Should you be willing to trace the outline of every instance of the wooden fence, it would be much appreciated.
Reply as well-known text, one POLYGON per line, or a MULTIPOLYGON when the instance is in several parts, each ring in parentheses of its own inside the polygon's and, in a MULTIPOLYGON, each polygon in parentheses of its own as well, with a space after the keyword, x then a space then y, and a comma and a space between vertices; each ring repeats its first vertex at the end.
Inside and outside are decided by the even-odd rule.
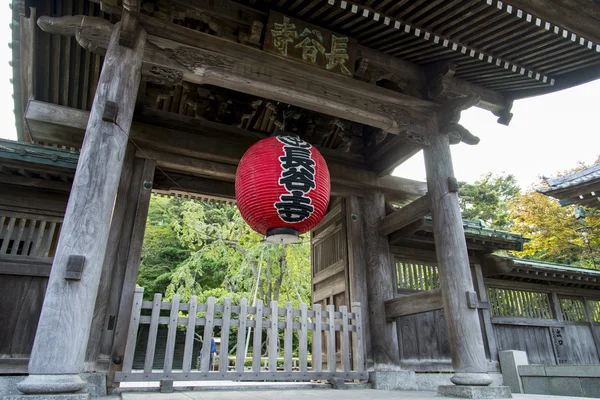
POLYGON ((293 309, 292 303, 286 303, 285 308, 279 308, 277 302, 272 302, 268 308, 259 300, 254 307, 249 307, 244 299, 238 305, 232 305, 230 299, 225 299, 223 304, 215 304, 215 298, 209 297, 206 304, 198 304, 196 295, 192 297, 189 303, 180 303, 179 296, 174 295, 172 302, 162 302, 161 294, 156 294, 153 301, 143 301, 143 289, 137 288, 135 294, 122 370, 115 375, 115 382, 135 381, 253 380, 260 381, 292 381, 325 380, 336 378, 349 379, 368 379, 364 361, 360 303, 353 303, 351 313, 342 305, 337 312, 332 304, 322 311, 320 304, 314 305, 314 310, 308 310, 307 304, 301 304, 300 309, 293 309), (236 334, 235 368, 231 371, 210 371, 210 345, 214 327, 221 327, 221 345, 218 364, 228 365, 230 335, 236 334), (139 329, 143 325, 149 325, 143 370, 133 370, 133 363, 139 329), (154 363, 157 333, 160 325, 168 325, 168 330, 163 369, 156 369, 154 363), (177 332, 180 328, 186 329, 182 369, 172 368, 177 332), (193 350, 197 327, 203 327, 203 343, 199 370, 193 370, 194 354, 193 350), (250 328, 259 330, 261 334, 254 334, 252 340, 252 367, 245 367, 247 333, 250 328), (298 333, 298 350, 299 368, 293 368, 293 339, 294 331, 298 333), (262 340, 265 330, 267 334, 268 363, 261 362, 261 354, 262 340), (312 370, 308 369, 308 347, 309 331, 312 338, 312 370), (283 367, 278 367, 277 361, 281 349, 283 354, 283 367), (283 348, 279 349, 279 329, 283 332, 283 348), (161 316, 161 310, 168 312, 169 316, 161 316), (337 344, 341 350, 336 354, 337 344))
MULTIPOLYGON (((600 291, 484 278, 480 265, 473 264, 473 280, 478 299, 477 307, 480 312, 489 370, 498 370, 498 350, 526 350, 530 362, 536 364, 600 364, 600 291)), ((396 317, 401 364, 404 368, 427 372, 452 370, 450 349, 443 309, 396 317)), ((439 277, 436 263, 403 258, 396 258, 395 273, 397 288, 397 298, 423 293, 433 294, 439 287, 439 277)))

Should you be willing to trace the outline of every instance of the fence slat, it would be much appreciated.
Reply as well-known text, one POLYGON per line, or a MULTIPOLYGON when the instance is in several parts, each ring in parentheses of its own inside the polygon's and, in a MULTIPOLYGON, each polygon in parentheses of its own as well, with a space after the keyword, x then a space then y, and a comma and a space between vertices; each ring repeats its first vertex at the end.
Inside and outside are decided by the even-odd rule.
POLYGON ((355 338, 354 344, 356 344, 353 350, 354 359, 355 361, 354 366, 354 370, 361 372, 365 371, 364 354, 364 342, 362 322, 362 312, 360 303, 356 302, 351 304, 352 310, 355 316, 354 324, 356 328, 355 332, 353 334, 355 338))
POLYGON ((300 306, 301 317, 300 318, 299 343, 300 372, 307 372, 308 368, 307 351, 307 306, 305 303, 301 303, 300 306))
POLYGON ((317 372, 322 372, 322 327, 321 304, 314 304, 313 308, 315 312, 314 322, 315 326, 315 330, 313 332, 313 347, 312 356, 313 370, 317 372))
POLYGON ((204 329, 204 338, 201 353, 202 351, 201 364, 201 372, 208 372, 210 365, 211 347, 212 337, 212 333, 214 321, 215 298, 210 296, 207 300, 206 321, 204 329))
POLYGON ((350 372, 350 353, 349 332, 348 317, 347 306, 341 306, 340 310, 342 314, 342 331, 341 335, 342 345, 342 363, 344 372, 350 372))
POLYGON ((168 328, 167 338, 164 361, 164 370, 165 374, 170 374, 172 370, 173 359, 175 347, 175 342, 177 330, 178 315, 179 311, 180 297, 177 293, 172 297, 171 305, 170 318, 168 328))
POLYGON ((154 359, 158 327, 161 306, 162 294, 155 294, 154 296, 152 312, 148 338, 146 355, 144 367, 144 373, 151 373, 154 359))
POLYGON ((247 321, 247 308, 248 308, 246 299, 242 299, 240 303, 239 324, 237 335, 236 360, 236 372, 244 372, 245 352, 246 331, 247 321))
POLYGON ((270 307, 271 309, 270 327, 269 342, 268 350, 269 362, 269 371, 274 373, 277 369, 277 359, 278 351, 277 347, 278 337, 278 301, 271 301, 270 307))
POLYGON ((183 372, 188 373, 192 370, 191 369, 193 358, 193 348, 195 336, 195 332, 197 312, 197 304, 198 306, 197 296, 192 296, 190 299, 188 315, 188 319, 186 333, 185 343, 184 348, 183 367, 183 372))
POLYGON ((129 324, 127 339, 123 360, 123 365, 122 370, 125 374, 131 372, 133 363, 134 353, 136 345, 141 310, 142 306, 144 288, 136 288, 135 290, 130 323, 129 324))
POLYGON ((42 256, 45 257, 49 257, 50 248, 51 248, 53 240, 57 226, 57 222, 51 222, 46 241, 45 242, 42 252, 42 256))
POLYGON ((336 372, 336 344, 335 321, 335 305, 328 305, 327 308, 329 315, 328 321, 329 323, 328 341, 327 339, 328 347, 327 353, 328 355, 328 368, 330 372, 336 372))
POLYGON ((228 357, 229 349, 229 340, 231 321, 231 299, 225 298, 223 306, 224 306, 223 313, 223 323, 221 331, 221 337, 219 367, 219 372, 228 372, 229 361, 228 357))
POLYGON ((262 334, 263 304, 263 300, 256 300, 256 311, 255 318, 256 324, 254 332, 253 343, 253 351, 252 370, 255 372, 261 372, 261 360, 262 338, 262 334))
POLYGON ((0 235, 3 235, 5 228, 4 228, 7 217, 5 216, 0 216, 0 235))
POLYGON ((41 246, 41 242, 43 238, 45 232, 45 228, 47 223, 45 220, 41 220, 39 226, 37 227, 37 231, 35 236, 33 249, 31 255, 35 257, 41 257, 41 255, 39 255, 39 251, 41 246))
POLYGON ((292 372, 292 358, 293 356, 292 351, 293 329, 293 317, 292 313, 293 309, 293 306, 291 302, 287 302, 285 306, 286 314, 286 324, 284 336, 284 371, 288 372, 292 372))
POLYGON ((25 237, 23 249, 22 254, 26 256, 30 255, 29 252, 35 230, 36 225, 38 221, 32 218, 29 222, 29 227, 27 228, 27 232, 25 237))
MULTIPOLYGON (((7 254, 7 250, 10 242, 15 225, 16 221, 16 217, 11 217, 8 223, 8 226, 5 234, 4 237, 2 245, 0 248, 0 254, 7 254)), ((14 243, 13 246, 14 248, 14 243)))
POLYGON ((20 218, 20 219, 16 236, 13 242, 13 246, 12 246, 10 254, 13 255, 17 255, 18 253, 19 245, 21 241, 24 232, 25 226, 27 220, 24 218, 20 218))

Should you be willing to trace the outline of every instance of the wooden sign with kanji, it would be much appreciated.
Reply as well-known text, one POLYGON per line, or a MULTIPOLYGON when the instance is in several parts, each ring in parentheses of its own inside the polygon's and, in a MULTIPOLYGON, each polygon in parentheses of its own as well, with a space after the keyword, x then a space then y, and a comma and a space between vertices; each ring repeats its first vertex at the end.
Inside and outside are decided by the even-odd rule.
POLYGON ((351 77, 353 76, 357 43, 354 39, 321 28, 276 12, 270 12, 266 32, 264 50, 282 56, 306 63, 332 72, 351 77))

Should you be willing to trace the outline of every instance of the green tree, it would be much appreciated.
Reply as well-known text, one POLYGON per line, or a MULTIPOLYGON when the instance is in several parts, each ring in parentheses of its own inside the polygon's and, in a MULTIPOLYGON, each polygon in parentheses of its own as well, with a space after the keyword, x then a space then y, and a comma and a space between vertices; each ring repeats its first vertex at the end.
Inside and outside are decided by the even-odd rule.
POLYGON ((517 253, 517 256, 545 261, 561 263, 589 268, 600 267, 599 261, 600 237, 600 214, 591 210, 587 210, 585 219, 579 220, 575 218, 575 206, 561 207, 558 200, 533 191, 518 196, 510 202, 511 217, 513 222, 512 230, 532 240, 525 244, 523 252, 517 253))
POLYGON ((487 173, 474 183, 459 182, 459 202, 462 212, 463 218, 471 220, 482 220, 489 226, 499 229, 510 229, 510 219, 508 201, 519 193, 519 187, 515 178, 512 174, 498 175, 487 173))

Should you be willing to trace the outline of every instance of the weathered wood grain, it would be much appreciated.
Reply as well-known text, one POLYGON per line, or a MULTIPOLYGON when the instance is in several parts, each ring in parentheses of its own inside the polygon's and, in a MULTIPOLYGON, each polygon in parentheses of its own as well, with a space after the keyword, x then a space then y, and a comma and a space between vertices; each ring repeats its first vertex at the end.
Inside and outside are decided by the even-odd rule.
POLYGON ((387 319, 391 320, 395 318, 427 312, 436 310, 443 309, 442 294, 440 288, 426 291, 409 295, 404 295, 385 302, 385 313, 387 319))
MULTIPOLYGON (((214 176, 226 181, 233 181, 235 174, 235 167, 248 147, 258 139, 247 140, 247 131, 239 129, 226 129, 228 139, 226 147, 219 137, 213 135, 215 130, 222 131, 226 125, 211 123, 197 133, 138 123, 133 123, 131 137, 136 143, 142 147, 145 154, 158 160, 159 166, 190 174, 214 176), (201 141, 197 136, 204 131, 201 141)), ((378 177, 376 173, 368 169, 364 163, 351 165, 325 155, 332 181, 332 190, 342 193, 348 193, 348 189, 356 188, 355 192, 362 193, 364 189, 371 188, 380 189, 384 191, 388 199, 404 200, 426 194, 426 185, 421 182, 392 176, 378 177)), ((83 135, 83 122, 88 114, 84 111, 58 107, 50 104, 32 101, 26 113, 26 119, 30 125, 30 129, 36 140, 52 143, 68 143, 76 147, 80 146, 83 135)), ((199 119, 197 123, 201 128, 205 124, 199 119)))
POLYGON ((286 302, 285 309, 286 314, 285 315, 286 319, 285 323, 284 340, 284 371, 292 372, 292 356, 293 358, 292 349, 293 327, 292 311, 293 313, 293 306, 291 302, 286 302))
POLYGON ((133 357, 136 345, 136 341, 138 332, 143 296, 143 288, 136 288, 133 303, 131 315, 131 321, 129 325, 129 331, 127 337, 127 341, 124 354, 123 367, 122 366, 124 372, 131 372, 132 369, 133 357))
POLYGON ((148 373, 152 372, 152 369, 155 351, 158 328, 160 314, 162 295, 160 294, 155 294, 154 296, 151 320, 145 358, 144 367, 144 373, 148 373))
MULTIPOLYGON (((122 272, 115 272, 107 315, 109 319, 112 311, 116 313, 116 321, 114 336, 104 335, 101 347, 101 352, 110 349, 108 354, 119 356, 123 354, 129 324, 132 296, 136 287, 136 283, 141 256, 144 235, 151 195, 151 190, 144 186, 144 182, 152 182, 155 170, 155 163, 151 160, 138 160, 139 162, 136 168, 140 174, 134 172, 134 189, 129 192, 133 199, 127 203, 132 205, 131 213, 132 219, 131 231, 124 231, 124 243, 130 246, 119 246, 119 252, 117 256, 117 266, 122 272)), ((109 367, 107 382, 112 385, 114 373, 120 369, 120 365, 114 362, 114 356, 109 367)))
POLYGON ((200 362, 200 370, 203 372, 208 372, 210 371, 209 367, 211 354, 211 343, 213 336, 214 317, 215 309, 215 298, 210 296, 207 300, 206 309, 206 313, 203 338, 201 359, 200 362))
POLYGON ((322 317, 321 304, 313 304, 314 316, 314 327, 312 341, 313 346, 312 353, 312 364, 314 372, 322 372, 322 353, 323 355, 322 346, 322 317))
POLYGON ((454 177, 448 134, 430 135, 431 145, 424 150, 427 177, 435 241, 443 302, 451 348, 453 364, 456 372, 486 373, 487 365, 481 329, 477 310, 468 308, 466 293, 473 290, 469 261, 457 194, 448 190, 448 179, 454 177))
POLYGON ((240 310, 238 318, 237 346, 236 357, 236 372, 244 372, 245 354, 245 347, 246 336, 247 318, 248 308, 246 299, 242 299, 240 303, 240 310))
POLYGON ((277 371, 278 340, 278 301, 271 301, 270 308, 271 314, 270 321, 268 349, 269 365, 269 372, 273 372, 277 371))
POLYGON ((175 347, 175 342, 177 330, 178 315, 179 313, 180 297, 177 293, 172 297, 171 303, 170 322, 169 322, 167 339, 165 352, 164 363, 164 372, 169 375, 173 369, 173 362, 175 347))
POLYGON ((367 354, 367 359, 372 358, 376 369, 380 368, 388 370, 398 368, 399 355, 397 337, 395 324, 388 322, 385 317, 385 301, 393 299, 395 290, 391 261, 388 245, 387 238, 379 233, 379 224, 385 216, 385 200, 382 191, 371 190, 366 193, 362 203, 362 208, 366 265, 366 279, 368 287, 368 298, 370 333, 372 338, 371 345, 371 355, 367 354))
POLYGON ((90 327, 107 244, 111 217, 122 167, 127 138, 120 130, 127 132, 130 128, 139 80, 146 35, 142 30, 133 49, 123 49, 118 46, 118 29, 113 32, 96 94, 67 209, 63 226, 64 234, 60 237, 49 281, 45 304, 41 316, 29 366, 29 374, 42 374, 79 373, 83 368, 90 327), (84 255, 86 260, 81 281, 74 282, 63 279, 67 261, 70 255, 84 255), (106 101, 115 101, 119 106, 118 121, 121 127, 101 120, 106 101))
POLYGON ((382 235, 389 235, 411 223, 420 219, 430 212, 431 204, 430 198, 426 195, 421 197, 405 206, 386 216, 381 221, 379 227, 379 233, 382 235))
MULTIPOLYGON (((348 79, 298 63, 294 63, 269 53, 172 24, 144 15, 140 15, 140 23, 154 35, 144 57, 146 62, 180 71, 184 80, 200 84, 210 84, 298 106, 377 127, 391 133, 399 133, 405 130, 422 132, 420 121, 425 120, 424 116, 437 108, 436 104, 355 80, 348 86, 348 79)), ((94 31, 94 35, 88 34, 87 27, 106 26, 105 22, 89 18, 80 20, 80 28, 73 28, 73 18, 65 20, 42 17, 38 23, 45 31, 74 35, 78 32, 77 40, 93 43, 100 49, 106 44, 106 32, 103 39, 100 30, 94 31)))
POLYGON ((221 339, 219 359, 219 368, 220 372, 228 372, 229 339, 231 322, 231 299, 224 299, 223 308, 223 320, 221 332, 221 339))
POLYGON ((263 302, 261 299, 257 299, 255 306, 256 307, 255 320, 256 324, 254 332, 253 342, 253 346, 252 371, 257 372, 261 371, 262 340, 263 328, 263 302))
MULTIPOLYGON (((111 287, 113 283, 113 271, 118 270, 123 271, 123 269, 118 269, 115 265, 119 248, 122 241, 122 229, 125 224, 126 217, 128 194, 132 185, 131 183, 134 167, 134 150, 132 145, 128 145, 125 155, 125 158, 117 192, 115 204, 112 215, 106 254, 102 268, 102 273, 95 305, 86 357, 86 361, 95 362, 99 355, 101 350, 102 336, 107 335, 111 336, 115 329, 108 330, 109 319, 107 319, 107 312, 110 301, 111 287)), ((128 247, 129 235, 123 245, 128 247)), ((120 275, 118 280, 122 280, 122 275, 120 275)), ((119 297, 114 294, 115 300, 119 297)))
MULTIPOLYGON (((190 372, 194 358, 193 350, 194 346, 196 321, 197 316, 198 300, 197 296, 192 296, 190 299, 190 304, 188 314, 188 318, 186 332, 185 342, 183 363, 182 368, 183 372, 190 372)), ((228 339, 228 327, 227 325, 227 341, 228 339)), ((221 349, 223 352, 223 345, 221 345, 221 349)), ((227 350, 225 347, 225 351, 227 354, 227 350)))

